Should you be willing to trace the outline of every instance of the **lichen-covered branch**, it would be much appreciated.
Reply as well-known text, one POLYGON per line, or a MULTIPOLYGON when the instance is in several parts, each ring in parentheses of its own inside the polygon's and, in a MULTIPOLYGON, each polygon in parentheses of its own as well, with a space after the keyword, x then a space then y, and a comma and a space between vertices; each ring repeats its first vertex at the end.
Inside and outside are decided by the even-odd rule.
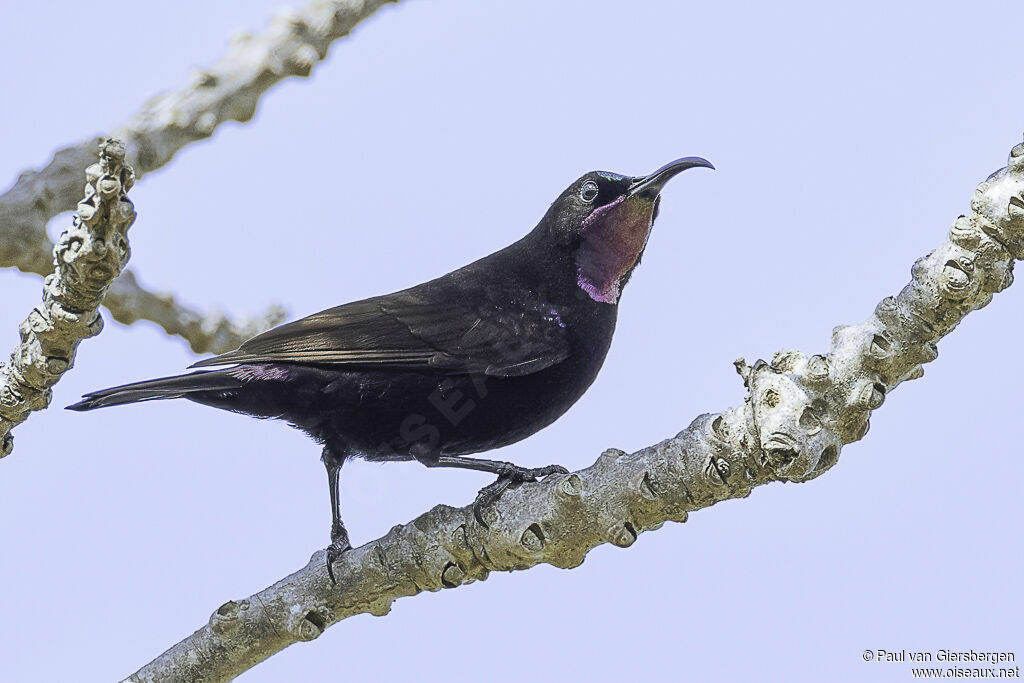
MULTIPOLYGON (((125 141, 128 162, 134 167, 139 178, 166 165, 185 145, 210 137, 217 127, 228 120, 247 121, 254 115, 260 96, 288 76, 309 76, 315 63, 325 58, 331 42, 349 34, 355 26, 391 0, 313 0, 300 10, 282 9, 265 32, 259 35, 239 34, 223 57, 211 68, 197 72, 187 86, 155 96, 128 123, 115 131, 116 137, 125 141)), ((80 192, 80 169, 92 161, 98 138, 90 138, 75 146, 58 151, 46 168, 22 174, 13 187, 0 197, 0 267, 14 267, 46 275, 49 271, 49 249, 38 252, 44 242, 46 222, 59 213, 73 209, 80 192)))
POLYGON ((896 296, 884 299, 869 319, 858 326, 835 328, 829 354, 808 357, 796 351, 779 351, 771 363, 736 361, 749 395, 742 406, 700 417, 675 437, 631 454, 609 449, 588 469, 508 490, 486 513, 481 525, 470 508, 439 506, 377 540, 342 555, 334 565, 337 586, 327 576, 324 552, 317 552, 305 567, 249 598, 221 605, 207 624, 131 676, 128 681, 223 681, 234 677, 294 642, 312 640, 335 622, 358 613, 386 614, 395 599, 485 579, 490 571, 524 569, 544 562, 567 569, 580 565, 590 549, 605 542, 628 548, 642 531, 657 529, 666 521, 686 521, 688 513, 726 499, 748 496, 753 487, 775 481, 801 482, 816 477, 836 463, 841 447, 866 435, 870 414, 900 382, 922 376, 922 364, 936 358, 936 343, 972 311, 987 305, 995 293, 1011 285, 1013 260, 1024 257, 1024 143, 1012 150, 1008 166, 977 187, 969 215, 956 220, 945 243, 913 266, 911 282, 896 296))
MULTIPOLYGON (((167 334, 182 337, 195 353, 222 353, 236 348, 249 338, 283 321, 288 312, 279 305, 272 305, 261 315, 235 320, 222 313, 215 312, 203 313, 179 301, 171 294, 154 293, 139 283, 133 271, 127 268, 110 286, 103 304, 117 321, 127 325, 142 320, 150 321, 161 327, 167 334)), ((52 260, 47 262, 47 268, 40 268, 34 254, 52 254, 53 245, 45 234, 32 251, 23 251, 31 260, 21 265, 23 270, 44 275, 52 272, 52 260)), ((0 252, 10 246, 0 241, 0 252)), ((0 213, 5 206, 0 202, 0 213)), ((0 215, 0 226, 4 219, 0 215)))
POLYGON ((111 286, 103 303, 117 321, 128 325, 141 319, 154 322, 169 334, 184 338, 195 353, 222 353, 237 348, 243 342, 283 321, 286 316, 286 310, 278 305, 271 306, 262 315, 235 320, 222 313, 196 311, 169 294, 156 294, 142 287, 137 281, 132 271, 126 270, 111 286))
POLYGON ((99 334, 103 325, 98 309, 110 285, 121 272, 130 255, 127 233, 137 214, 126 195, 135 180, 133 170, 125 161, 125 148, 120 140, 108 139, 99 145, 99 161, 86 169, 85 198, 79 202, 72 227, 63 233, 53 250, 53 272, 45 278, 42 303, 34 309, 20 327, 21 341, 12 354, 10 362, 0 367, 0 456, 9 454, 13 448, 12 428, 26 419, 30 412, 45 408, 51 400, 51 388, 72 365, 80 340, 99 334))
MULTIPOLYGON (((268 30, 258 35, 243 34, 236 36, 226 54, 208 70, 197 72, 185 87, 153 97, 127 124, 112 133, 125 142, 127 159, 140 177, 165 165, 186 145, 210 137, 220 124, 232 120, 244 122, 250 120, 263 93, 288 76, 308 76, 317 62, 324 59, 332 42, 349 34, 355 26, 385 4, 398 0, 313 0, 299 10, 283 9, 273 20, 268 30)), ((73 209, 81 194, 81 169, 92 163, 99 138, 92 137, 75 146, 58 151, 51 162, 41 170, 25 172, 0 199, 0 267, 12 267, 46 276, 51 270, 51 242, 44 231, 48 221, 59 213, 73 209)), ((246 338, 240 334, 249 327, 245 324, 234 326, 221 316, 193 325, 202 316, 187 309, 174 310, 165 305, 152 307, 119 305, 124 300, 151 302, 162 297, 143 290, 137 282, 116 286, 109 307, 115 319, 127 323, 139 319, 152 319, 170 333, 186 335, 191 329, 222 329, 213 337, 233 340, 225 346, 203 346, 203 333, 187 338, 195 351, 224 351, 235 347, 246 338)))

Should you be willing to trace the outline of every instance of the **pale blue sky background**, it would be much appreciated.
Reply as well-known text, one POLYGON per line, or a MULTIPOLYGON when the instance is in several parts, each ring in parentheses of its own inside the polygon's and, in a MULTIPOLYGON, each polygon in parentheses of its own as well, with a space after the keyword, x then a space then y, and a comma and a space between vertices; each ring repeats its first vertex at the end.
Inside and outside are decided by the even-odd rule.
MULTIPOLYGON (((334 48, 311 80, 290 80, 264 98, 253 123, 227 126, 136 186, 132 265, 150 287, 172 289, 189 302, 246 314, 280 301, 295 315, 421 282, 501 247, 528 231, 563 187, 588 169, 643 174, 680 155, 705 155, 719 171, 686 173, 670 184, 643 263, 625 291, 617 335, 601 377, 579 404, 554 426, 499 455, 526 464, 584 467, 608 446, 632 450, 674 435, 697 415, 740 403, 744 392, 731 361, 770 357, 779 347, 824 352, 833 326, 859 322, 907 281, 912 261, 940 243, 977 183, 999 167, 1024 130, 1024 4, 1014 2, 711 3, 657 2, 407 2, 381 12, 334 48)), ((363 615, 335 626, 317 641, 292 647, 239 679, 248 683, 297 680, 910 681, 909 664, 864 664, 864 649, 1024 650, 1021 520, 1024 285, 1018 283, 952 333, 923 379, 900 387, 876 414, 867 439, 846 449, 834 470, 806 486, 769 486, 644 536, 628 551, 602 546, 573 572, 544 567, 398 603, 384 620, 363 615)), ((17 450, 0 464, 0 674, 4 681, 110 681, 125 676, 201 625, 224 600, 244 597, 303 565, 328 540, 328 499, 318 447, 294 430, 182 402, 164 402, 79 415, 50 409, 16 430, 17 450)), ((186 82, 191 69, 213 63, 235 28, 262 29, 278 1, 144 3, 7 3, 0 24, 0 185, 47 161, 53 149, 121 124, 150 96, 186 82)), ((345 519, 358 545, 442 502, 465 505, 489 478, 472 473, 355 463, 343 473, 345 519)), ((54 406, 70 404, 84 391, 179 371, 194 359, 183 343, 144 325, 109 324, 101 336, 82 345, 75 368, 54 391, 54 406)), ((17 326, 40 297, 40 278, 0 272, 0 354, 16 342, 17 326)))

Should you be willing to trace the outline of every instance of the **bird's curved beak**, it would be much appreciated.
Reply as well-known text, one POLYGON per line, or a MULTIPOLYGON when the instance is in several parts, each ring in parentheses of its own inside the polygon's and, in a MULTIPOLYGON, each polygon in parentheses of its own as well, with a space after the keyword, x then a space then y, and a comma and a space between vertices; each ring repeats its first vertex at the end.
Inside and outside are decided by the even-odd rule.
POLYGON ((670 162, 647 176, 635 178, 632 184, 627 191, 626 196, 629 197, 641 194, 653 200, 659 194, 666 183, 673 177, 684 170, 696 167, 715 168, 711 163, 700 157, 685 157, 670 162))

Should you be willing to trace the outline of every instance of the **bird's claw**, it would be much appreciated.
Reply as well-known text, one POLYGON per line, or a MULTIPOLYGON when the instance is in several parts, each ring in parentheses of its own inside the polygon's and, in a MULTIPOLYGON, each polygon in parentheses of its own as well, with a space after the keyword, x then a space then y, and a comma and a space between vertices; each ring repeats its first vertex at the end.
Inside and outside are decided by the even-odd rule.
POLYGON ((342 533, 339 534, 332 529, 332 542, 326 549, 326 559, 327 571, 332 583, 336 585, 337 581, 333 569, 333 563, 344 553, 352 549, 347 532, 342 527, 342 533))
POLYGON ((501 470, 496 481, 486 486, 480 490, 473 504, 473 511, 474 517, 479 524, 485 528, 489 527, 483 516, 483 509, 494 503, 511 485, 529 481, 533 481, 554 474, 569 474, 568 470, 561 466, 553 465, 537 468, 525 468, 509 464, 511 465, 501 470))
POLYGON ((476 520, 482 527, 489 528, 489 524, 485 520, 483 514, 483 509, 489 506, 499 498, 501 494, 507 489, 512 482, 511 478, 502 475, 494 482, 486 486, 479 491, 473 505, 473 513, 476 520))
POLYGON ((512 476, 519 481, 534 481, 540 478, 555 474, 569 474, 569 471, 564 467, 557 465, 550 465, 545 467, 535 468, 518 468, 519 472, 512 476))

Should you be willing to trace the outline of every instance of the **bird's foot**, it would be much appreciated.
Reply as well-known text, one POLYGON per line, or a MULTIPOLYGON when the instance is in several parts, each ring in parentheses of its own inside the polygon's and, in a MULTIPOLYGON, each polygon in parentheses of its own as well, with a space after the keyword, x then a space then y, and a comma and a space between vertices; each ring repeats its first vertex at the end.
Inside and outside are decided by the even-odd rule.
POLYGON ((473 514, 478 523, 487 529, 488 525, 484 519, 483 510, 498 500, 503 492, 512 485, 528 481, 534 481, 552 474, 569 474, 568 470, 562 466, 554 465, 537 468, 526 468, 507 463, 507 467, 501 469, 497 480, 480 490, 473 504, 473 514))
POLYGON ((566 468, 558 465, 552 465, 536 468, 526 468, 510 464, 499 472, 499 478, 506 478, 516 483, 528 481, 535 481, 540 478, 553 474, 568 474, 569 472, 566 468))
POLYGON ((333 569, 333 563, 344 553, 350 550, 351 546, 348 534, 343 525, 339 527, 332 526, 332 542, 326 549, 326 561, 328 574, 333 584, 337 584, 336 578, 333 569))

